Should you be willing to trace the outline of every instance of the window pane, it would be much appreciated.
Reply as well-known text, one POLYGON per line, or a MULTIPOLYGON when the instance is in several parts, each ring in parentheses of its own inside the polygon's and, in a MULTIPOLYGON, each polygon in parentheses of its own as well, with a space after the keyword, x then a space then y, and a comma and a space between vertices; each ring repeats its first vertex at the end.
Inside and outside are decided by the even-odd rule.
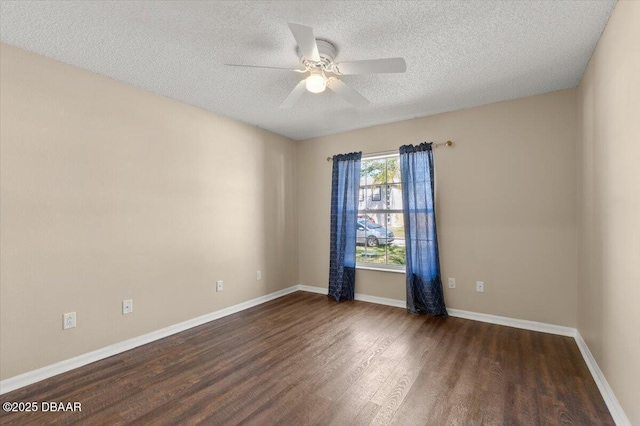
POLYGON ((358 216, 357 245, 356 251, 357 255, 355 259, 359 262, 386 264, 386 252, 385 248, 386 236, 386 229, 383 225, 387 216, 383 213, 381 214, 362 214, 358 216))
POLYGON ((363 214, 358 217, 357 245, 356 250, 356 261, 359 262, 383 264, 386 262, 386 251, 380 240, 381 234, 380 230, 384 228, 377 222, 383 222, 385 214, 363 214))
POLYGON ((388 259, 387 263, 395 265, 406 265, 405 248, 405 240, 395 239, 393 243, 392 243, 387 247, 388 251, 387 255, 388 259))
POLYGON ((358 210, 365 210, 367 207, 368 192, 369 192, 368 188, 362 186, 359 190, 358 210))
POLYGON ((385 213, 370 213, 366 214, 361 212, 358 216, 358 221, 366 220, 370 223, 366 225, 369 228, 375 228, 379 225, 384 225, 386 216, 385 213))
POLYGON ((387 219, 387 228, 390 232, 388 234, 389 243, 387 247, 387 262, 390 264, 399 265, 403 265, 406 263, 405 256, 405 248, 403 214, 401 213, 389 213, 387 219))
POLYGON ((401 178, 399 158, 397 157, 387 159, 387 179, 389 183, 397 183, 401 182, 401 178))
POLYGON ((401 239, 405 239, 404 226, 404 217, 402 213, 390 213, 388 216, 388 226, 389 230, 393 232, 395 238, 401 239))
MULTIPOLYGON (((364 184, 368 185, 379 184, 384 183, 386 179, 386 159, 381 159, 379 160, 375 160, 363 161, 361 165, 361 177, 364 177, 364 184)), ((362 185, 362 178, 361 183, 362 185)))
POLYGON ((373 210, 377 210, 386 209, 386 202, 385 191, 383 190, 383 186, 376 186, 368 187, 367 209, 373 210))
POLYGON ((385 189, 386 194, 385 195, 386 207, 384 208, 391 210, 402 210, 402 184, 388 184, 385 189))

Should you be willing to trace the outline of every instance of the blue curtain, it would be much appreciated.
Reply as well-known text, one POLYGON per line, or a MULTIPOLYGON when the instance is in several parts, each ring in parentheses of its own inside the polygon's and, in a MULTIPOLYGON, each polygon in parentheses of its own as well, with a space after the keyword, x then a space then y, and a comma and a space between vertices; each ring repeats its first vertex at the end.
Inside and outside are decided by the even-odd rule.
POLYGON ((436 226, 434 195, 434 179, 432 143, 423 143, 417 146, 405 145, 400 147, 400 160, 406 246, 406 286, 407 310, 412 313, 447 316, 440 273, 436 226))
POLYGON ((358 199, 362 152, 337 155, 333 157, 331 208, 330 262, 329 285, 328 295, 333 297, 337 301, 354 299, 356 242, 358 199))

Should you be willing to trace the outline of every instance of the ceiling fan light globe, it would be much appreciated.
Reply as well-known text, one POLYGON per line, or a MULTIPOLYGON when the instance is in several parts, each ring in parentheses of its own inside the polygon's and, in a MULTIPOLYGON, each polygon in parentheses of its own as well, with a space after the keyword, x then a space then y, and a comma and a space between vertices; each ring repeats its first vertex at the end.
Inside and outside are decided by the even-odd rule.
POLYGON ((306 88, 309 92, 314 93, 320 93, 324 91, 327 87, 327 83, 326 78, 321 74, 317 73, 313 73, 308 77, 306 79, 306 88))

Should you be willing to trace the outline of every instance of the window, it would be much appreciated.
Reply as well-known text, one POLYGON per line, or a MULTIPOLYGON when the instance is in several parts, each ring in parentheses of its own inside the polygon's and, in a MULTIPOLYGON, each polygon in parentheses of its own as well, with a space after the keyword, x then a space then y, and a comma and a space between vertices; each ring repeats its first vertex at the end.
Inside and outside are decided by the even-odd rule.
POLYGON ((402 187, 398 153, 384 156, 364 157, 361 163, 361 171, 357 227, 356 250, 356 258, 357 266, 370 268, 392 270, 404 270, 405 260, 405 248, 402 197, 402 187))

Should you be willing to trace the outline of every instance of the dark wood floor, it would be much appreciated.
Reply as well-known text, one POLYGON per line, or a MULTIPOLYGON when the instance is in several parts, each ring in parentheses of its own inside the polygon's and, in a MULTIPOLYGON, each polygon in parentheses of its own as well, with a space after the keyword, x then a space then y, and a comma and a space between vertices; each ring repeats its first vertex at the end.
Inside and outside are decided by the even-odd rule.
POLYGON ((573 339, 455 318, 442 319, 411 315, 402 309, 359 302, 336 303, 321 295, 299 292, 204 325, 1 396, 1 401, 39 401, 82 402, 82 412, 54 413, 0 413, 1 424, 166 424, 328 425, 396 424, 401 425, 467 425, 482 424, 525 425, 548 424, 603 425, 614 424, 573 339))

